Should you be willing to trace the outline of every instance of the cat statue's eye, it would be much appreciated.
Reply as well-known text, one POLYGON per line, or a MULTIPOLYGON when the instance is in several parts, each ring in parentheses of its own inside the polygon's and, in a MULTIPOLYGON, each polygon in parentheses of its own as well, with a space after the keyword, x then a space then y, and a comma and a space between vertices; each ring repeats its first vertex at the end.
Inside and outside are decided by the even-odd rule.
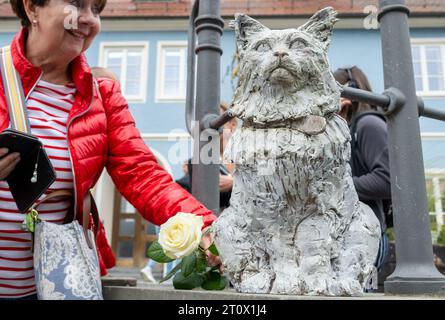
POLYGON ((265 52, 271 50, 271 46, 267 43, 265 42, 261 42, 260 44, 256 46, 256 51, 261 52, 265 52))
POLYGON ((292 49, 298 49, 298 50, 306 48, 308 45, 307 41, 303 39, 299 38, 300 39, 296 39, 291 42, 290 47, 292 49))

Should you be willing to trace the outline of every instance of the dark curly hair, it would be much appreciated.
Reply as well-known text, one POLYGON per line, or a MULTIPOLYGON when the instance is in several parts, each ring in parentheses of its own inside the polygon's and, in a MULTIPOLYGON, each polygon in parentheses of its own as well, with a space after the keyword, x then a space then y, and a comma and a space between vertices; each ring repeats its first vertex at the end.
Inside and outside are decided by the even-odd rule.
MULTIPOLYGON (((21 21, 21 25, 25 27, 29 27, 31 24, 30 20, 29 20, 24 7, 23 0, 10 0, 10 3, 13 11, 21 21)), ((46 5, 50 0, 30 0, 33 5, 42 7, 46 5)), ((106 4, 107 0, 100 0, 99 6, 99 10, 101 13, 106 4)))

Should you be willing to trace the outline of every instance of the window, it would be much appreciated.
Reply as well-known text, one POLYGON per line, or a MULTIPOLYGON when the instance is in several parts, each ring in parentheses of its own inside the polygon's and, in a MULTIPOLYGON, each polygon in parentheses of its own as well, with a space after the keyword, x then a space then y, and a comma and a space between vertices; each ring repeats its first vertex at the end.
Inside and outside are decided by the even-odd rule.
POLYGON ((445 96, 445 42, 441 43, 436 41, 426 41, 414 40, 412 47, 413 62, 416 86, 416 90, 419 95, 428 96, 445 96))
POLYGON ((186 83, 187 65, 186 61, 187 57, 187 42, 158 42, 158 61, 156 99, 158 101, 181 101, 185 100, 186 94, 186 83))
POLYGON ((148 43, 102 43, 101 50, 101 61, 100 65, 112 71, 119 78, 123 94, 129 102, 145 102, 146 99, 148 54, 148 43))

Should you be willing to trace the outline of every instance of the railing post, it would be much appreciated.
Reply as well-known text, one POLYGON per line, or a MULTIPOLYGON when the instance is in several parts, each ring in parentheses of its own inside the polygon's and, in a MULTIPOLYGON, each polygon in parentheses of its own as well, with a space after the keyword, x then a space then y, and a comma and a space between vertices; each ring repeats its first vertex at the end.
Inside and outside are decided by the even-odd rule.
POLYGON ((211 114, 219 114, 220 94, 220 61, 222 52, 220 41, 223 30, 224 22, 220 16, 220 0, 197 0, 199 3, 198 16, 195 20, 195 28, 198 38, 198 42, 195 50, 198 60, 196 82, 195 125, 193 130, 194 146, 194 155, 192 161, 192 192, 195 197, 209 209, 215 212, 219 211, 219 135, 217 130, 208 129, 202 134, 202 128, 200 125, 206 115, 211 114), (210 142, 213 147, 210 147, 210 142))
POLYGON ((433 263, 433 254, 428 211, 418 112, 411 51, 408 19, 409 9, 405 4, 405 0, 380 0, 380 11, 379 15, 384 68, 385 88, 394 87, 399 89, 406 97, 405 105, 397 111, 388 116, 388 137, 391 179, 392 200, 394 209, 394 223, 396 243, 396 270, 384 281, 385 293, 392 294, 430 294, 445 293, 445 277, 440 274, 433 263))

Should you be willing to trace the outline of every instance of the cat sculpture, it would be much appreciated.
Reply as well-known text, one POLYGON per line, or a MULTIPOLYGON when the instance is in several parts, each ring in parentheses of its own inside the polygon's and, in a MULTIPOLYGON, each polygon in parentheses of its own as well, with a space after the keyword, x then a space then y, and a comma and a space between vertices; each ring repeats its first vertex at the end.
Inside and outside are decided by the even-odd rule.
POLYGON ((336 11, 329 7, 318 12, 303 25, 295 29, 271 30, 244 14, 237 14, 231 25, 234 29, 240 58, 239 80, 231 106, 235 115, 243 121, 233 134, 225 151, 225 159, 235 164, 234 183, 229 207, 223 211, 214 224, 215 239, 226 273, 237 292, 303 295, 360 296, 375 274, 375 264, 381 231, 378 219, 368 206, 360 202, 354 187, 349 164, 350 152, 350 135, 347 123, 339 116, 340 86, 333 78, 327 57, 327 52, 336 19, 336 11))

